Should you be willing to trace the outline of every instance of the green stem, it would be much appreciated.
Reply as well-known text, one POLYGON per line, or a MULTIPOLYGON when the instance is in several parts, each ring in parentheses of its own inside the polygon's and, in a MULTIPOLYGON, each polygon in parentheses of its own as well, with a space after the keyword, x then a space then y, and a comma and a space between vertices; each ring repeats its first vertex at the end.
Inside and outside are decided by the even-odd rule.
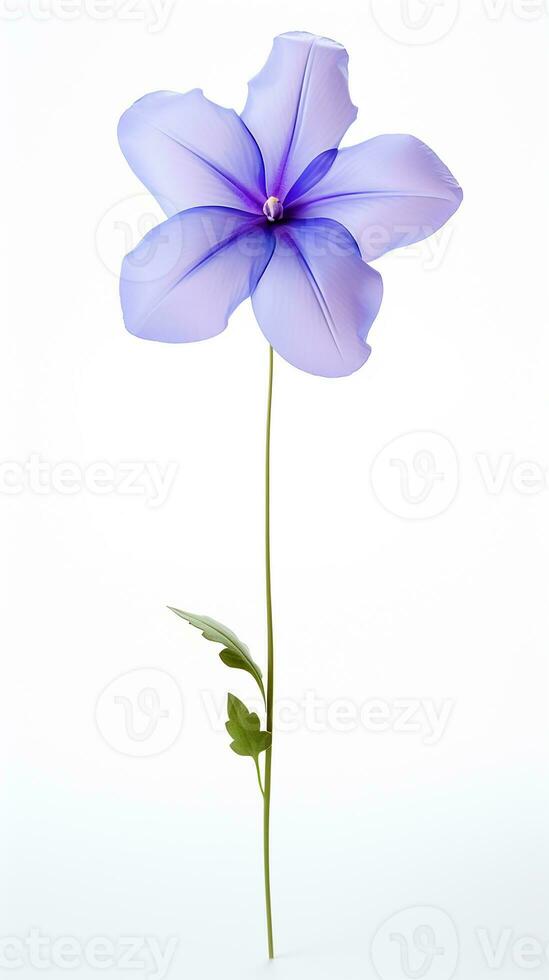
POLYGON ((271 745, 266 751, 264 793, 264 868, 268 945, 269 959, 274 959, 273 929, 272 920, 270 874, 270 815, 273 719, 274 652, 271 586, 270 533, 270 443, 273 377, 273 348, 269 347, 269 370, 265 454, 265 571, 268 660, 267 689, 267 731, 271 733, 271 745))
POLYGON ((257 776, 260 792, 264 797, 264 792, 258 758, 254 756, 254 760, 257 776))

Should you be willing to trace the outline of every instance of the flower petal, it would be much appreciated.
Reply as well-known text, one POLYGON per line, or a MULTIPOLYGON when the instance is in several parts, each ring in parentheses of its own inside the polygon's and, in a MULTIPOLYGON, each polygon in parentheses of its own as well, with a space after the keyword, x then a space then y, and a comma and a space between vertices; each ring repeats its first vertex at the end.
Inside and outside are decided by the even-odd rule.
POLYGON ((295 201, 301 198, 323 178, 331 167, 338 154, 338 150, 334 148, 323 152, 313 159, 286 194, 283 206, 288 207, 295 201))
POLYGON ((343 224, 353 235, 366 262, 374 259, 394 248, 416 242, 428 237, 440 228, 458 208, 463 196, 461 189, 448 169, 433 151, 418 139, 407 135, 383 135, 353 147, 342 149, 328 172, 317 184, 292 205, 292 215, 302 218, 322 216, 331 218, 343 224))
POLYGON ((118 128, 120 146, 134 172, 157 199, 168 215, 193 207, 213 205, 260 212, 266 196, 263 163, 258 147, 236 112, 219 106, 206 98, 201 90, 196 89, 184 94, 162 91, 146 95, 131 106, 122 116, 118 128))
POLYGON ((253 307, 261 329, 275 350, 294 366, 310 373, 328 377, 337 377, 350 374, 362 366, 369 356, 370 348, 366 342, 367 333, 378 312, 382 297, 382 280, 377 272, 362 261, 354 239, 341 225, 326 219, 312 219, 279 226, 275 229, 276 249, 252 296, 253 307))
POLYGON ((264 158, 268 196, 276 196, 283 200, 285 195, 312 160, 324 151, 336 148, 347 129, 357 116, 356 107, 351 103, 348 90, 347 53, 342 46, 331 40, 302 32, 292 32, 275 38, 272 51, 263 69, 249 84, 249 95, 241 117, 259 145, 264 158))
POLYGON ((202 340, 216 335, 226 327, 230 315, 239 304, 250 295, 270 258, 274 247, 274 238, 262 220, 241 211, 214 207, 193 209, 173 216, 149 232, 135 249, 126 256, 122 268, 120 290, 125 325, 130 332, 142 338, 170 342, 184 342, 202 340))

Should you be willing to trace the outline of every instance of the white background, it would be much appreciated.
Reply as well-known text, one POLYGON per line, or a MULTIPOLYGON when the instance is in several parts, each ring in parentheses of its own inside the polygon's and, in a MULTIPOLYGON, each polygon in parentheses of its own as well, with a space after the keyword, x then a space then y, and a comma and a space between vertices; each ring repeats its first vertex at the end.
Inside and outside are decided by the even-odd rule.
MULTIPOLYGON (((2 5, 2 212, 8 291, 1 370, 2 460, 2 684, 2 937, 45 936, 40 955, 55 977, 67 974, 52 947, 54 939, 178 938, 170 978, 360 978, 449 980, 492 976, 548 975, 548 954, 517 939, 549 943, 547 740, 548 377, 547 268, 547 8, 529 0, 443 0, 438 5, 394 0, 191 0, 167 6, 16 0, 2 5), (202 87, 210 98, 241 109, 248 80, 265 62, 274 35, 295 28, 332 36, 349 48, 351 95, 360 110, 347 144, 384 132, 410 132, 432 145, 464 186, 465 203, 435 240, 378 261, 386 288, 367 366, 351 378, 333 382, 308 376, 276 359, 273 423, 273 563, 278 695, 293 719, 275 739, 273 808, 273 884, 278 962, 265 964, 259 797, 252 764, 233 755, 214 713, 229 689, 252 702, 253 680, 223 667, 213 647, 164 608, 167 603, 215 616, 235 629, 264 664, 262 479, 267 347, 246 302, 223 335, 204 344, 173 346, 138 341, 124 331, 118 301, 117 265, 158 213, 118 150, 115 131, 121 111, 148 90, 202 87), (121 462, 171 473, 166 499, 123 491, 121 462), (168 713, 139 741, 151 720, 136 698, 148 686, 168 713), (452 709, 443 731, 432 738, 424 710, 452 709), (414 731, 402 731, 402 701, 416 706, 414 731), (106 464, 101 494, 89 474, 93 463, 106 464), (320 704, 316 725, 303 707, 306 696, 320 704), (341 732, 341 703, 356 719, 341 732), (40 487, 25 465, 39 460, 40 487), (410 963, 398 952, 407 941, 410 963)), ((101 970, 82 953, 69 972, 78 978, 127 976, 116 952, 114 967, 101 970)), ((12 974, 30 980, 40 970, 27 945, 12 974)), ((130 975, 157 977, 150 964, 130 975)))

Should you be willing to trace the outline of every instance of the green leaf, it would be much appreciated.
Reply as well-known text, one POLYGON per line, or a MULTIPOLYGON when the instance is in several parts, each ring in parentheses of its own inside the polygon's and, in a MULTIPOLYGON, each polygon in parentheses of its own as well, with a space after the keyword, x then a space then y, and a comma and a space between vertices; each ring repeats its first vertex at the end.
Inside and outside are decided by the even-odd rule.
POLYGON ((170 606, 168 608, 178 616, 182 618, 195 627, 201 630, 204 637, 210 641, 222 644, 224 648, 219 655, 221 660, 226 666, 244 670, 252 675, 259 687, 264 701, 265 695, 261 669, 254 661, 251 656, 248 648, 228 627, 209 617, 192 614, 170 606))
POLYGON ((227 706, 229 719, 226 724, 226 729, 233 740, 230 747, 236 754, 253 758, 257 766, 259 754, 271 746, 271 734, 260 730, 260 723, 258 715, 249 711, 245 705, 236 697, 229 692, 227 706))

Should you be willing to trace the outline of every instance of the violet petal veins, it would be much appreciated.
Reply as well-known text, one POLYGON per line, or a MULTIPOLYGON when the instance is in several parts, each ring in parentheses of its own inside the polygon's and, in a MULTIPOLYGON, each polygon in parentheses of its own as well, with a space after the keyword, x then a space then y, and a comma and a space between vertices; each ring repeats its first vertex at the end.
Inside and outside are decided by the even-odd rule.
POLYGON ((452 215, 462 200, 462 191, 445 164, 425 144, 409 135, 382 135, 353 147, 338 150, 339 143, 358 112, 349 97, 346 50, 336 42, 301 31, 278 36, 265 66, 252 81, 242 115, 209 101, 198 88, 184 95, 160 91, 143 97, 124 113, 119 124, 119 143, 132 169, 163 207, 169 220, 150 233, 124 261, 121 279, 121 301, 127 330, 146 339, 176 342, 201 340, 221 332, 237 305, 250 296, 259 325, 277 353, 305 372, 328 377, 347 376, 365 363, 370 349, 364 340, 381 304, 380 275, 365 264, 389 250, 420 241, 437 231, 452 215))

